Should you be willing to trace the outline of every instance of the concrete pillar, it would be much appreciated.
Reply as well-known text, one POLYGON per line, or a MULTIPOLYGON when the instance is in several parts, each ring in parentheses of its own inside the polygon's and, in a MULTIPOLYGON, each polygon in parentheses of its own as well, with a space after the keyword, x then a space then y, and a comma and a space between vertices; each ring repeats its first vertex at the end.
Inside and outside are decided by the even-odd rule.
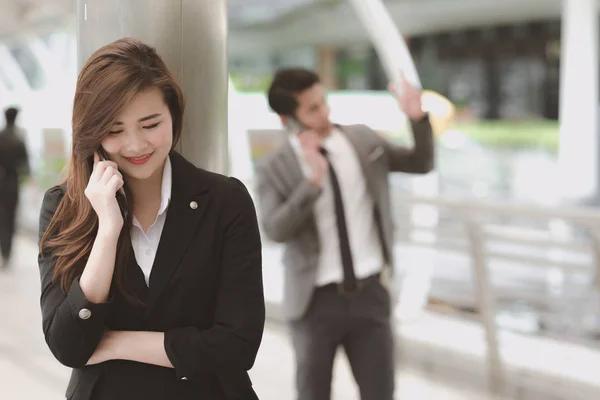
POLYGON ((559 166, 563 197, 569 199, 590 199, 597 196, 599 186, 598 175, 598 157, 599 153, 598 128, 599 97, 598 88, 599 84, 598 55, 598 15, 597 0, 563 0, 561 43, 560 100, 560 129, 559 166))
POLYGON ((227 17, 226 0, 78 0, 78 64, 79 68, 96 49, 119 38, 127 36, 135 38, 155 47, 181 85, 186 99, 186 108, 183 133, 178 149, 186 158, 198 166, 215 172, 224 173, 228 172, 227 117, 227 104, 228 86, 226 42, 227 38, 227 17))

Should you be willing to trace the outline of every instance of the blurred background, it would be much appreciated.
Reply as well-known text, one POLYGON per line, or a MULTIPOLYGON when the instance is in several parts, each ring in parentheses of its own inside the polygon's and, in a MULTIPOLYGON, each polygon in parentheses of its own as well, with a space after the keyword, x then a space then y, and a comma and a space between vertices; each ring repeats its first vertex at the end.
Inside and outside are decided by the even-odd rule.
MULTIPOLYGON (((600 250, 599 99, 599 5, 595 0, 385 0, 382 7, 397 29, 406 46, 411 57, 396 60, 399 66, 415 69, 434 122, 437 158, 436 172, 417 179, 401 174, 390 175, 397 230, 396 256, 401 297, 396 309, 398 348, 398 399, 597 399, 600 395, 600 250)), ((15 107, 21 109, 17 122, 29 152, 32 178, 22 185, 14 266, 0 275, 0 398, 60 399, 70 372, 54 361, 43 341, 39 311, 39 282, 36 259, 38 213, 44 191, 58 181, 69 157, 71 108, 78 68, 78 28, 99 1, 53 0, 0 0, 0 108, 15 107)), ((229 172, 253 187, 253 166, 284 138, 278 117, 269 110, 265 94, 275 69, 298 65, 316 70, 328 88, 333 122, 367 124, 392 141, 412 145, 406 121, 387 89, 390 79, 382 42, 375 40, 356 1, 332 0, 227 0, 228 133, 229 172)), ((269 317, 264 343, 252 374, 260 399, 293 399, 293 361, 286 330, 278 309, 282 296, 281 247, 264 239, 264 278, 269 317)), ((359 398, 344 358, 340 353, 334 385, 335 399, 359 398)), ((198 1, 208 8, 212 0, 198 1)))

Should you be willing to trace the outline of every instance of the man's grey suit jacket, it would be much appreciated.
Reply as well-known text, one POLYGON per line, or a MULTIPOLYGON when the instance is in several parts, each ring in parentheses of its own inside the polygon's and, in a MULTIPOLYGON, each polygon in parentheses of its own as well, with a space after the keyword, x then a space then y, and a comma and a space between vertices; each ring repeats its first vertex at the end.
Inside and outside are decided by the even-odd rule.
MULTIPOLYGON (((259 212, 263 230, 267 237, 274 241, 285 244, 283 259, 284 269, 284 290, 283 313, 290 320, 301 318, 309 305, 315 285, 316 272, 320 251, 320 243, 313 208, 314 203, 320 194, 320 190, 305 178, 298 159, 289 141, 285 140, 276 150, 257 165, 257 184, 259 212)), ((395 145, 389 142, 365 125, 338 126, 357 153, 364 175, 367 187, 373 199, 375 218, 382 245, 382 249, 388 266, 393 269, 393 219, 389 193, 388 174, 394 172, 425 174, 433 169, 434 161, 433 134, 428 119, 411 124, 414 137, 414 145, 412 149, 395 145)))

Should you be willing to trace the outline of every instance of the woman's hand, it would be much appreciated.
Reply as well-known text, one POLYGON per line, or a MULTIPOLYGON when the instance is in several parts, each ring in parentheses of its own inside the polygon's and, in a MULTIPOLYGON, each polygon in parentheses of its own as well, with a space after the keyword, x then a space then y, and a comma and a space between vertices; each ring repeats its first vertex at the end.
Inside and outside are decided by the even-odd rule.
POLYGON ((84 193, 90 202, 99 219, 99 230, 111 235, 119 235, 123 226, 124 222, 116 197, 116 193, 124 184, 123 178, 115 162, 109 161, 100 161, 99 153, 94 153, 94 167, 87 186, 84 193))

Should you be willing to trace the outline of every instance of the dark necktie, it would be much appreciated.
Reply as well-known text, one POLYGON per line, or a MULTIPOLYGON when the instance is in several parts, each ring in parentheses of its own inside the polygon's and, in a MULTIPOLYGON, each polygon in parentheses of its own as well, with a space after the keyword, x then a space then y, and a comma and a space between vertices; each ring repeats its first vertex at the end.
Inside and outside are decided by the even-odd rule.
POLYGON ((355 288, 357 283, 355 274, 346 221, 341 191, 338 179, 332 164, 328 157, 327 149, 321 148, 320 151, 327 161, 329 175, 333 191, 335 211, 340 248, 341 259, 343 268, 344 277, 343 286, 346 291, 353 291, 355 288))

